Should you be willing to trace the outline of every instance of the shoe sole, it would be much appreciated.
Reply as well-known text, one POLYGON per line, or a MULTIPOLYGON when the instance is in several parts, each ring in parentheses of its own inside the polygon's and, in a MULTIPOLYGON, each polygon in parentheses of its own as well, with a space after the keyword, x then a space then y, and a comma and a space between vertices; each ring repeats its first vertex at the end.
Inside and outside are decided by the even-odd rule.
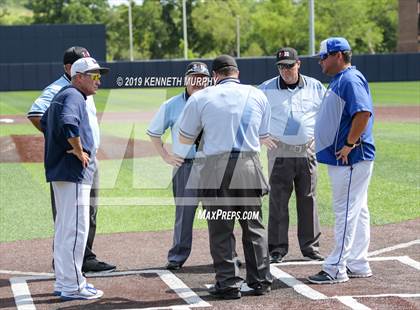
POLYGON ((349 278, 345 279, 339 279, 324 281, 319 281, 313 280, 308 278, 307 280, 312 283, 315 284, 334 284, 343 283, 349 281, 349 278))
POLYGON ((93 296, 85 297, 79 296, 75 297, 67 296, 62 296, 59 298, 63 301, 80 300, 92 300, 101 298, 103 296, 103 292, 101 293, 99 293, 93 296))
POLYGON ((239 299, 241 298, 241 294, 233 296, 227 295, 211 294, 210 292, 210 295, 214 297, 219 299, 230 300, 239 299))
POLYGON ((373 274, 351 274, 353 275, 348 274, 348 277, 351 278, 367 278, 372 277, 373 274))
POLYGON ((110 273, 116 270, 116 268, 111 269, 98 271, 82 271, 83 273, 88 274, 99 274, 110 273))

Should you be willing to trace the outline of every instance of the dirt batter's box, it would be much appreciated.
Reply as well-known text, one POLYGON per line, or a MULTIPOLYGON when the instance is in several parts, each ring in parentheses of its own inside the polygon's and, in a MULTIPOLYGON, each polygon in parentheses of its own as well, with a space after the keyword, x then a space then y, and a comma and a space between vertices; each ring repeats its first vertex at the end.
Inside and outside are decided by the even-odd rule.
MULTIPOLYGON (((169 270, 140 270, 87 275, 88 281, 97 278, 105 278, 101 280, 105 293, 104 299, 106 299, 104 306, 124 305, 128 308, 133 309, 137 307, 143 309, 154 309, 158 308, 175 309, 188 309, 196 307, 210 307, 211 305, 203 300, 169 270)), ((36 309, 36 304, 50 304, 55 302, 62 304, 59 298, 48 294, 48 300, 44 300, 47 295, 45 293, 47 282, 51 282, 54 278, 53 274, 46 273, 42 274, 10 278, 11 287, 14 297, 17 309, 36 309)), ((53 287, 51 283, 48 283, 49 288, 53 287)), ((84 305, 90 301, 82 301, 84 305)), ((67 301, 65 305, 71 305, 67 301)))

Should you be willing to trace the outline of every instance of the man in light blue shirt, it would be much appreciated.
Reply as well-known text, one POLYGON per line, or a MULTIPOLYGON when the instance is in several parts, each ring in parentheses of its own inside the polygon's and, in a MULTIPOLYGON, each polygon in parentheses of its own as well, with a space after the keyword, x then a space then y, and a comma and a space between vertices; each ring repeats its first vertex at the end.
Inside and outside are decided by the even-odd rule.
POLYGON ((288 253, 289 247, 288 237, 289 219, 288 206, 290 197, 295 187, 298 222, 297 228, 300 250, 304 257, 314 260, 322 260, 323 258, 319 253, 319 244, 320 230, 316 202, 316 162, 314 150, 314 132, 315 118, 319 110, 325 88, 319 81, 299 73, 300 61, 296 50, 292 48, 281 48, 277 54, 278 76, 262 83, 259 87, 267 96, 271 109, 270 133, 278 146, 268 151, 270 182, 271 189, 269 200, 268 243, 272 263, 281 262, 284 256, 288 253))
POLYGON ((193 221, 198 204, 197 185, 194 189, 193 183, 198 182, 198 175, 197 170, 199 165, 193 161, 197 155, 196 150, 196 146, 187 145, 179 143, 179 120, 188 99, 191 95, 208 85, 209 81, 209 73, 206 64, 199 62, 193 62, 188 65, 185 75, 186 87, 184 92, 171 98, 162 105, 150 124, 147 131, 155 148, 164 161, 174 167, 173 176, 173 194, 175 199, 176 209, 176 215, 174 229, 173 243, 171 248, 168 253, 168 261, 166 268, 170 270, 176 270, 180 269, 190 255, 192 246, 193 221), (172 152, 166 149, 161 138, 169 127, 171 128, 172 142, 172 152))
POLYGON ((216 284, 209 290, 210 294, 223 299, 236 299, 241 298, 240 288, 243 281, 234 260, 234 250, 232 242, 235 220, 239 220, 243 233, 242 240, 246 262, 247 282, 254 295, 264 295, 271 290, 272 278, 270 272, 266 233, 262 223, 261 198, 268 190, 259 160, 260 141, 269 138, 270 111, 267 100, 263 93, 254 87, 240 84, 238 67, 235 60, 227 55, 222 55, 213 60, 213 75, 217 84, 200 91, 190 97, 180 121, 180 142, 188 144, 192 144, 201 131, 204 145, 205 162, 200 174, 200 190, 203 206, 210 216, 206 217, 208 221, 210 249, 216 274, 216 284), (244 217, 251 213, 256 216, 244 217))
MULTIPOLYGON (((27 115, 28 118, 37 129, 42 132, 40 121, 45 112, 49 107, 54 96, 63 88, 71 84, 70 70, 74 62, 81 58, 90 57, 89 53, 86 48, 74 46, 66 50, 63 57, 64 73, 61 77, 45 88, 42 93, 35 101, 32 105, 27 115)), ((96 254, 92 251, 94 239, 96 232, 96 222, 98 198, 99 178, 98 169, 96 169, 90 194, 90 220, 88 240, 86 246, 83 267, 83 272, 90 272, 111 271, 116 269, 116 266, 97 260, 96 254)), ((96 115, 96 107, 92 96, 87 96, 86 103, 86 107, 88 115, 89 124, 92 131, 95 154, 99 147, 100 139, 99 127, 96 115)), ((50 188, 52 209, 54 221, 56 216, 56 212, 54 195, 52 186, 50 188)))

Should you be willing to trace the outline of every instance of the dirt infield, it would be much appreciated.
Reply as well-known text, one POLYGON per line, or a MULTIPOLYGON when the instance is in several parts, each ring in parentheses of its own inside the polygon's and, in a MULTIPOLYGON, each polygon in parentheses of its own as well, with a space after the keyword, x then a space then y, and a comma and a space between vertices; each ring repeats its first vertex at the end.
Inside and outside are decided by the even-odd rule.
MULTIPOLYGON (((34 163, 39 163, 44 161, 44 140, 43 136, 37 135, 13 135, 0 137, 0 163, 5 162, 12 162, 17 163, 21 162, 34 163)), ((157 154, 151 142, 137 139, 129 139, 129 140, 111 136, 106 136, 101 138, 101 144, 97 156, 99 160, 146 157, 151 156, 156 156, 157 154)))
MULTIPOLYGON (((51 264, 51 239, 0 243, 0 309, 15 309, 17 300, 28 304, 27 293, 32 299, 32 304, 38 309, 78 309, 83 305, 83 309, 123 309, 158 308, 187 309, 192 308, 233 309, 309 309, 313 308, 330 309, 420 309, 420 219, 400 223, 372 227, 371 252, 371 266, 375 276, 367 279, 352 279, 346 283, 334 285, 312 285, 307 282, 306 277, 320 270, 320 264, 303 261, 298 249, 296 235, 296 227, 291 228, 290 252, 283 263, 272 265, 272 273, 276 277, 271 294, 258 297, 245 295, 241 300, 231 301, 218 301, 208 294, 206 285, 214 283, 214 275, 208 247, 208 235, 206 230, 195 230, 191 257, 180 271, 172 273, 163 269, 172 238, 171 231, 98 235, 95 242, 95 251, 101 259, 118 264, 118 271, 105 275, 90 275, 87 281, 104 290, 105 294, 102 299, 95 301, 84 301, 60 302, 57 297, 52 296, 53 284, 51 264), (15 285, 12 292, 11 281, 15 285)), ((321 237, 321 253, 326 254, 331 250, 333 233, 331 228, 325 228, 321 237)), ((238 243, 238 253, 243 261, 240 231, 236 231, 238 243)), ((241 267, 241 272, 245 277, 245 269, 241 267)))

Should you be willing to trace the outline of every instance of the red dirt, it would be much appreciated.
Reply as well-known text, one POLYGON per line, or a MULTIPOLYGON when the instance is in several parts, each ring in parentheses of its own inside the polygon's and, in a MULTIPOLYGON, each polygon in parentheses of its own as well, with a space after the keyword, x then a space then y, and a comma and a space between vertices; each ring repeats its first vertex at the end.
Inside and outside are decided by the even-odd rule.
MULTIPOLYGON (((89 277, 89 282, 104 290, 105 294, 101 300, 89 301, 60 302, 58 298, 52 296, 52 281, 39 281, 30 283, 30 291, 38 309, 51 309, 62 308, 77 309, 81 307, 91 309, 124 309, 146 307, 159 307, 185 304, 170 289, 155 276, 142 274, 134 276, 121 276, 109 278, 89 277)), ((204 284, 214 284, 214 274, 208 247, 208 232, 204 229, 194 231, 192 254, 182 269, 174 274, 204 300, 211 304, 214 309, 227 309, 233 310, 246 309, 349 309, 336 299, 320 300, 311 300, 299 294, 282 282, 276 280, 273 285, 273 290, 269 295, 257 297, 247 296, 235 301, 224 301, 216 300, 208 294, 204 284)), ((118 271, 148 269, 161 269, 165 265, 167 252, 172 242, 172 231, 156 232, 103 234, 95 238, 95 251, 100 259, 117 264, 118 271)), ((420 271, 396 261, 376 261, 371 263, 374 276, 367 279, 352 279, 348 282, 335 285, 310 285, 310 287, 328 296, 409 293, 419 293, 420 271)), ((51 272, 51 238, 34 240, 0 243, 0 265, 2 270, 11 270, 39 272, 51 272)), ((420 234, 420 218, 402 223, 372 227, 370 252, 417 239, 420 234)), ((383 297, 379 298, 357 297, 357 301, 374 309, 420 309, 420 298, 383 297)), ((13 309, 15 305, 10 285, 7 279, 17 275, 0 273, 0 308, 13 309)), ((308 285, 306 277, 320 270, 320 265, 298 266, 277 266, 308 285)), ((300 260, 302 256, 299 252, 295 225, 290 230, 290 251, 285 261, 300 260)), ((378 255, 381 257, 409 255, 413 259, 418 259, 420 245, 414 245, 408 248, 399 249, 378 255)), ((328 254, 332 247, 333 237, 333 228, 324 228, 321 238, 321 254, 328 254)), ((243 261, 240 231, 236 231, 238 253, 243 261)), ((241 267, 241 274, 245 277, 245 269, 241 267)))

